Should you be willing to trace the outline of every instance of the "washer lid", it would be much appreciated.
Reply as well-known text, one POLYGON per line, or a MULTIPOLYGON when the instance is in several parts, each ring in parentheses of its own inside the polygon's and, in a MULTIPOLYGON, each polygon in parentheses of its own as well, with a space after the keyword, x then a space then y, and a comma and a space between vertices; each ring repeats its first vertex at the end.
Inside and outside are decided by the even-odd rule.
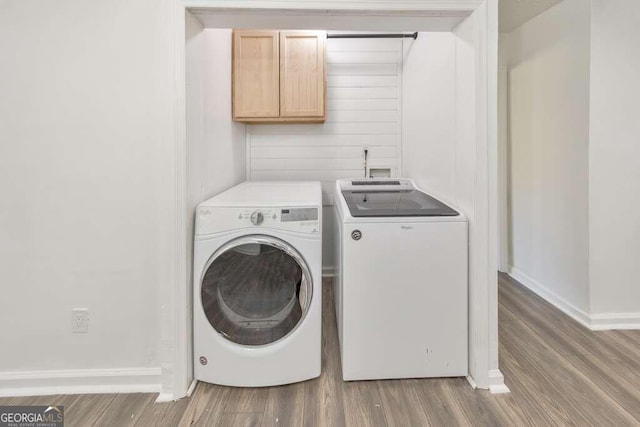
POLYGON ((372 190, 341 190, 352 217, 410 217, 433 216, 459 216, 458 212, 440 201, 418 190, 375 190, 372 184, 372 190))

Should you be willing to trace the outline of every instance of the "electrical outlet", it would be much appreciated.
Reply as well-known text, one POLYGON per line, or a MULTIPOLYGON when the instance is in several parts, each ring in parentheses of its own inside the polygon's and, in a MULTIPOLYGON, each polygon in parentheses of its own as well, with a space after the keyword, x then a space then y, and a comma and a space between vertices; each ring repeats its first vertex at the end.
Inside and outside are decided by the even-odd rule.
POLYGON ((71 323, 72 321, 71 329, 73 333, 88 333, 89 321, 89 309, 72 309, 71 316, 71 323))

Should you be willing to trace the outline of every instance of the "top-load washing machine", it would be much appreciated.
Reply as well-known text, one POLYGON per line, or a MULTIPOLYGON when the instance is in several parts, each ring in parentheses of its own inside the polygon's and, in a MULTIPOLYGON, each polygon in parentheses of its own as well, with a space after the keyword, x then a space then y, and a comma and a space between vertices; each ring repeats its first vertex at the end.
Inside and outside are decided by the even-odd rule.
POLYGON ((245 182, 199 205, 196 212, 194 255, 194 371, 196 379, 217 384, 235 386, 268 386, 302 381, 319 376, 321 369, 321 324, 322 248, 321 244, 322 204, 320 182, 245 182))
POLYGON ((336 211, 336 228, 338 232, 336 243, 336 310, 340 344, 343 378, 347 380, 463 376, 468 374, 467 255, 467 221, 464 215, 418 189, 413 181, 408 179, 369 179, 365 180, 341 180, 337 181, 336 211))

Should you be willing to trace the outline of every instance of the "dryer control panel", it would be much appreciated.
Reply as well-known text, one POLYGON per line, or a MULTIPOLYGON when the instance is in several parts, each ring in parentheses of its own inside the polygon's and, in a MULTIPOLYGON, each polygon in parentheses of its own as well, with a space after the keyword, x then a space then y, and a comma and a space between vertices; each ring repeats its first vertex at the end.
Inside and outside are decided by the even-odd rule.
POLYGON ((215 207, 198 207, 196 221, 196 235, 203 235, 231 231, 236 229, 253 228, 258 232, 262 228, 266 228, 304 233, 314 235, 321 235, 321 213, 319 207, 259 207, 237 208, 215 207))
POLYGON ((318 208, 293 208, 291 209, 281 209, 280 213, 281 221, 285 222, 315 221, 318 220, 318 208))

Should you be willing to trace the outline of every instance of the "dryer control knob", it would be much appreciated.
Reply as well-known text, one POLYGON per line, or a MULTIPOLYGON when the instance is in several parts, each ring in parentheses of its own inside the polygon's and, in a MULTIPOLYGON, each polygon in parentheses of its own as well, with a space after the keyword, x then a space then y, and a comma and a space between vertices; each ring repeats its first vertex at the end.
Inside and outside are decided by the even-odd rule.
POLYGON ((264 219, 264 217, 262 213, 258 211, 255 211, 251 214, 250 219, 251 223, 254 225, 258 225, 262 223, 264 219))

